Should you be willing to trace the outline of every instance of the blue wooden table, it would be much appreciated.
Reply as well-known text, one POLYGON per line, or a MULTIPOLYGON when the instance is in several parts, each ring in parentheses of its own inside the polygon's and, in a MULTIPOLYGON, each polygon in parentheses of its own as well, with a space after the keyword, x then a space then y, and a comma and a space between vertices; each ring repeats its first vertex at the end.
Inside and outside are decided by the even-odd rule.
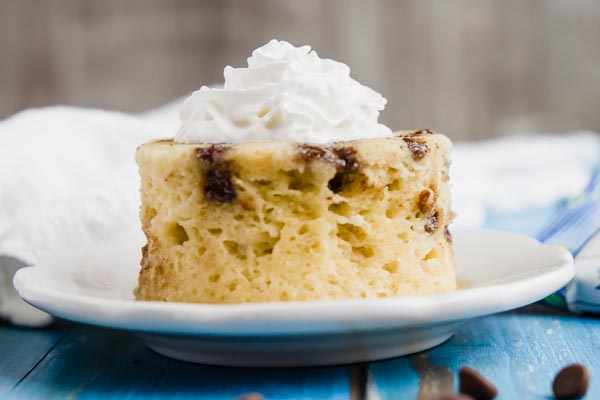
MULTIPOLYGON (((0 328, 0 399, 144 399, 149 398, 172 399, 233 399, 248 392, 258 392, 268 399, 432 399, 457 387, 456 373, 461 366, 468 365, 480 371, 497 385, 500 399, 551 399, 551 384, 554 374, 564 365, 577 361, 588 366, 592 378, 587 398, 600 399, 600 318, 576 316, 540 305, 534 305, 519 310, 472 320, 461 326, 451 340, 431 350, 410 356, 367 364, 322 368, 298 369, 249 369, 210 367, 179 362, 154 354, 132 334, 62 322, 49 329, 35 330, 4 326, 0 328)), ((544 221, 548 214, 529 214, 525 216, 492 216, 487 225, 532 234, 544 221)))

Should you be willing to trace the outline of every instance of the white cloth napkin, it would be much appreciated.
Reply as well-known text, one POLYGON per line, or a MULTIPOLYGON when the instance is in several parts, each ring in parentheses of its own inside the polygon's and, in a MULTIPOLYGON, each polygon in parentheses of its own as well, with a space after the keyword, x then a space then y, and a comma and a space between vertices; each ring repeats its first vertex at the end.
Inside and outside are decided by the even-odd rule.
MULTIPOLYGON (((53 107, 24 111, 0 123, 0 316, 22 325, 45 325, 50 317, 22 302, 12 287, 12 276, 19 267, 30 265, 57 249, 76 248, 99 243, 127 226, 138 224, 139 182, 134 156, 137 145, 154 138, 172 137, 178 125, 177 111, 179 101, 165 107, 137 116, 114 112, 66 107, 53 107)), ((476 226, 482 223, 487 209, 521 210, 528 207, 549 205, 560 199, 580 192, 588 181, 591 165, 600 153, 600 137, 589 132, 559 136, 546 136, 500 139, 477 143, 459 143, 454 146, 452 174, 454 207, 458 214, 456 226, 476 226)))
POLYGON ((35 264, 37 260, 55 249, 76 248, 98 242, 129 224, 137 224, 138 196, 138 174, 133 158, 138 145, 153 138, 170 136, 171 132, 165 132, 159 124, 153 124, 141 118, 116 112, 62 107, 54 107, 24 111, 0 123, 0 315, 15 323, 26 325, 39 325, 48 322, 48 317, 19 300, 12 286, 12 276, 18 267, 35 264))
POLYGON ((600 135, 590 132, 577 132, 566 134, 539 134, 527 136, 506 137, 477 142, 462 142, 456 143, 452 152, 451 182, 453 207, 458 216, 453 226, 478 226, 483 224, 487 211, 518 212, 551 206, 559 200, 576 196, 581 193, 589 181, 593 167, 600 159, 600 135))

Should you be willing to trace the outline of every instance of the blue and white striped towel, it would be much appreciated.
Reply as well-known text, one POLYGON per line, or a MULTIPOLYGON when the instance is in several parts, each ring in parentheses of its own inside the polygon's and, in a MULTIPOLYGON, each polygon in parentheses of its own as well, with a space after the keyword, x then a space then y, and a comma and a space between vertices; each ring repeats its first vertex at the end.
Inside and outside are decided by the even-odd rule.
POLYGON ((575 258, 576 274, 574 279, 561 291, 545 299, 546 302, 553 305, 566 307, 571 311, 580 312, 600 313, 600 163, 594 169, 589 183, 582 194, 574 199, 563 202, 554 218, 543 230, 538 236, 539 241, 549 244, 555 244, 564 246, 572 252, 575 258))

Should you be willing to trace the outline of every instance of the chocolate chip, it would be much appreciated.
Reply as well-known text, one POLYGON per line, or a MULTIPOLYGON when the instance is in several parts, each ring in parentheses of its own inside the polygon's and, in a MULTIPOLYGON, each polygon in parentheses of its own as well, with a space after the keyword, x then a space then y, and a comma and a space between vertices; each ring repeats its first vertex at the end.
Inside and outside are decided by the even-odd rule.
POLYGON ((196 157, 204 161, 210 163, 206 175, 204 189, 206 199, 211 201, 226 202, 233 201, 236 197, 236 191, 232 181, 232 177, 230 169, 230 163, 222 160, 223 154, 228 150, 227 147, 219 145, 211 145, 211 146, 196 149, 196 157))
POLYGON ((228 202, 233 201, 236 197, 236 191, 231 178, 231 173, 228 167, 220 165, 216 167, 210 167, 206 176, 206 182, 204 186, 205 195, 207 199, 220 202, 228 202))
POLYGON ((221 157, 228 149, 226 146, 220 145, 211 145, 207 147, 196 148, 196 157, 210 163, 216 163, 221 157))
POLYGON ((432 135, 433 133, 434 132, 428 129, 422 129, 410 133, 404 136, 407 137, 412 137, 419 136, 432 135))
POLYGON ((303 144, 298 146, 300 154, 303 158, 309 160, 316 159, 320 159, 331 162, 335 164, 337 169, 338 157, 332 152, 330 148, 316 145, 303 144))
POLYGON ((351 147, 341 147, 335 148, 320 146, 306 144, 298 145, 300 154, 305 160, 320 159, 332 163, 336 169, 336 173, 332 179, 328 182, 328 187, 332 192, 337 193, 342 190, 348 174, 354 173, 360 169, 360 165, 356 150, 351 147))
POLYGON ((428 214, 433 208, 435 204, 436 199, 435 194, 431 189, 425 189, 419 193, 417 204, 420 211, 424 214, 428 214))
POLYGON ((264 400, 264 398, 261 394, 257 393, 250 393, 243 395, 236 398, 235 400, 264 400))
POLYGON ((439 398, 438 400, 476 400, 471 396, 463 393, 459 393, 457 394, 445 395, 439 398))
POLYGON ((487 379, 478 372, 468 367, 462 367, 459 372, 459 381, 460 393, 467 394, 477 400, 490 400, 497 396, 497 388, 487 379))
POLYGON ((351 147, 334 148, 333 152, 337 158, 336 167, 337 172, 333 178, 328 183, 328 187, 332 192, 337 193, 341 191, 348 175, 359 170, 360 166, 357 155, 356 150, 351 147))
POLYGON ((328 188, 334 193, 339 193, 342 189, 344 185, 344 175, 340 173, 336 173, 333 178, 329 180, 328 184, 328 188))
POLYGON ((434 132, 428 129, 421 129, 423 130, 419 130, 414 133, 416 135, 430 135, 434 132))
POLYGON ((338 172, 357 172, 360 166, 358 159, 356 150, 351 147, 343 147, 332 150, 337 157, 340 162, 337 163, 337 168, 338 172))
POLYGON ((324 147, 320 146, 306 144, 302 144, 298 146, 301 156, 306 159, 324 158, 328 151, 328 149, 324 147))
POLYGON ((412 154, 412 158, 416 161, 421 160, 424 156, 430 152, 429 148, 424 142, 420 140, 415 138, 406 137, 402 139, 404 140, 412 154))
POLYGON ((586 367, 580 364, 571 364, 561 370, 555 377, 552 385, 552 389, 555 396, 558 400, 567 399, 578 399, 584 396, 588 390, 589 380, 589 373, 586 367))
POLYGON ((453 239, 451 232, 450 232, 447 224, 444 228, 444 236, 446 240, 448 243, 452 243, 453 239))
POLYGON ((437 231, 439 222, 439 211, 435 211, 429 218, 427 222, 424 227, 426 232, 431 234, 437 231))
POLYGON ((353 172, 358 170, 360 166, 355 148, 349 147, 333 148, 307 144, 303 144, 298 146, 300 154, 305 160, 320 159, 334 164, 337 172, 353 172))

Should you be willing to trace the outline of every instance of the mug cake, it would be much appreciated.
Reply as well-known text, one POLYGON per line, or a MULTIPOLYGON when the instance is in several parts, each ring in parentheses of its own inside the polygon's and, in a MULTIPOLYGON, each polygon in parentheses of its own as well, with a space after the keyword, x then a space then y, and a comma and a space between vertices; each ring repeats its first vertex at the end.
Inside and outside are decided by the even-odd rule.
POLYGON ((343 63, 321 58, 308 46, 296 47, 282 41, 272 41, 254 51, 246 68, 225 67, 223 88, 203 87, 185 101, 180 113, 182 125, 173 139, 154 141, 140 146, 136 156, 141 178, 141 222, 148 242, 142 251, 141 269, 135 295, 137 300, 207 303, 234 303, 366 298, 432 294, 455 290, 456 284, 451 236, 447 227, 452 218, 448 178, 450 142, 446 136, 426 130, 394 132, 377 121, 386 101, 380 94, 350 78, 350 69, 343 63))

